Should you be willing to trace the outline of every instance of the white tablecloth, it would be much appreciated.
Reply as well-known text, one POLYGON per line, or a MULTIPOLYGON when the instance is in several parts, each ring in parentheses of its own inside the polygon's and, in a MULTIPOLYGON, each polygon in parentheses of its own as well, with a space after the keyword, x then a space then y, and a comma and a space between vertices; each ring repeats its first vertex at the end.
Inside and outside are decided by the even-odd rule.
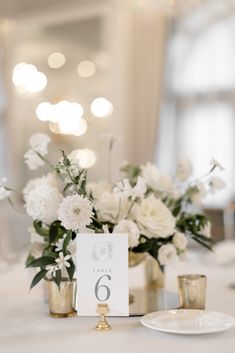
MULTIPOLYGON (((98 318, 77 317, 66 319, 54 319, 49 317, 47 311, 47 305, 42 299, 42 292, 40 288, 33 289, 29 294, 30 274, 19 265, 11 268, 9 272, 0 273, 0 353, 7 353, 87 353, 91 352, 114 353, 171 353, 175 352, 184 353, 235 353, 235 328, 223 333, 197 336, 184 336, 162 333, 150 330, 140 325, 138 317, 126 318, 108 318, 113 330, 106 332, 98 332, 93 330, 98 318)), ((229 289, 229 283, 235 280, 235 268, 224 268, 191 264, 181 264, 167 269, 166 276, 166 286, 168 290, 177 291, 176 277, 178 273, 193 272, 204 273, 208 276, 207 309, 226 313, 235 317, 235 290, 229 289)))

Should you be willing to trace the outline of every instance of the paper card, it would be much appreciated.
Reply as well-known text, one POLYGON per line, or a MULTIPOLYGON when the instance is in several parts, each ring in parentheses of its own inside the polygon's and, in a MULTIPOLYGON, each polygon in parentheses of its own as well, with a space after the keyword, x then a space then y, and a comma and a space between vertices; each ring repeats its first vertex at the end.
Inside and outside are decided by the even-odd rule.
POLYGON ((77 312, 79 316, 94 316, 98 315, 96 312, 97 304, 107 303, 109 307, 109 316, 129 316, 129 296, 128 273, 128 234, 113 234, 77 234, 77 312))

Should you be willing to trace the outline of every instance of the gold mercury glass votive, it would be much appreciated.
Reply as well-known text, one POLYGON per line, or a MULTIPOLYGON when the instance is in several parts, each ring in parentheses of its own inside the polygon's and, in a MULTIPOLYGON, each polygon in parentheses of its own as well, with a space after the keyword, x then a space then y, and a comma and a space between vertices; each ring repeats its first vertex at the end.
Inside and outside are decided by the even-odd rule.
POLYGON ((76 280, 70 281, 67 279, 62 279, 60 286, 60 290, 54 281, 46 279, 48 294, 49 312, 51 317, 58 318, 62 318, 74 316, 77 314, 74 308, 76 285, 76 280))
POLYGON ((178 276, 178 286, 179 296, 180 308, 183 309, 198 309, 202 310, 205 309, 206 293, 206 277, 205 275, 197 274, 189 274, 185 275, 182 275, 178 276))

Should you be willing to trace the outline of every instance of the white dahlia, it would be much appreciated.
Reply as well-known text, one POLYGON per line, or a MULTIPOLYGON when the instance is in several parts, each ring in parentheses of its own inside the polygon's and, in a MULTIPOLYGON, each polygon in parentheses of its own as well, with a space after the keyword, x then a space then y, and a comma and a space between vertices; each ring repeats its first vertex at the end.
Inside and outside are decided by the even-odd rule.
POLYGON ((65 197, 59 207, 58 212, 58 218, 61 222, 62 226, 69 230, 78 231, 83 228, 92 223, 92 219, 91 218, 93 215, 92 207, 92 203, 86 198, 80 195, 75 194, 77 195, 73 195, 65 197))
POLYGON ((57 188, 51 187, 45 184, 37 187, 30 191, 27 197, 26 202, 26 208, 27 214, 33 218, 34 220, 38 220, 44 223, 49 224, 53 222, 53 221, 57 219, 57 214, 58 208, 63 197, 61 193, 59 192, 57 188))

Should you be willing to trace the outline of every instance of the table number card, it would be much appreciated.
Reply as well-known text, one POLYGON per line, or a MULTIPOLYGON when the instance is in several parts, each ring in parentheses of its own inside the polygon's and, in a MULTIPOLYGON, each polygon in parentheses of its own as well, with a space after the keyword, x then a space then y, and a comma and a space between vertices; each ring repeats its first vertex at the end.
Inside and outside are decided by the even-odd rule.
POLYGON ((129 316, 129 296, 128 273, 128 234, 78 234, 77 239, 77 312, 79 316, 93 316, 98 315, 96 312, 97 304, 107 303, 110 311, 109 316, 129 316))

